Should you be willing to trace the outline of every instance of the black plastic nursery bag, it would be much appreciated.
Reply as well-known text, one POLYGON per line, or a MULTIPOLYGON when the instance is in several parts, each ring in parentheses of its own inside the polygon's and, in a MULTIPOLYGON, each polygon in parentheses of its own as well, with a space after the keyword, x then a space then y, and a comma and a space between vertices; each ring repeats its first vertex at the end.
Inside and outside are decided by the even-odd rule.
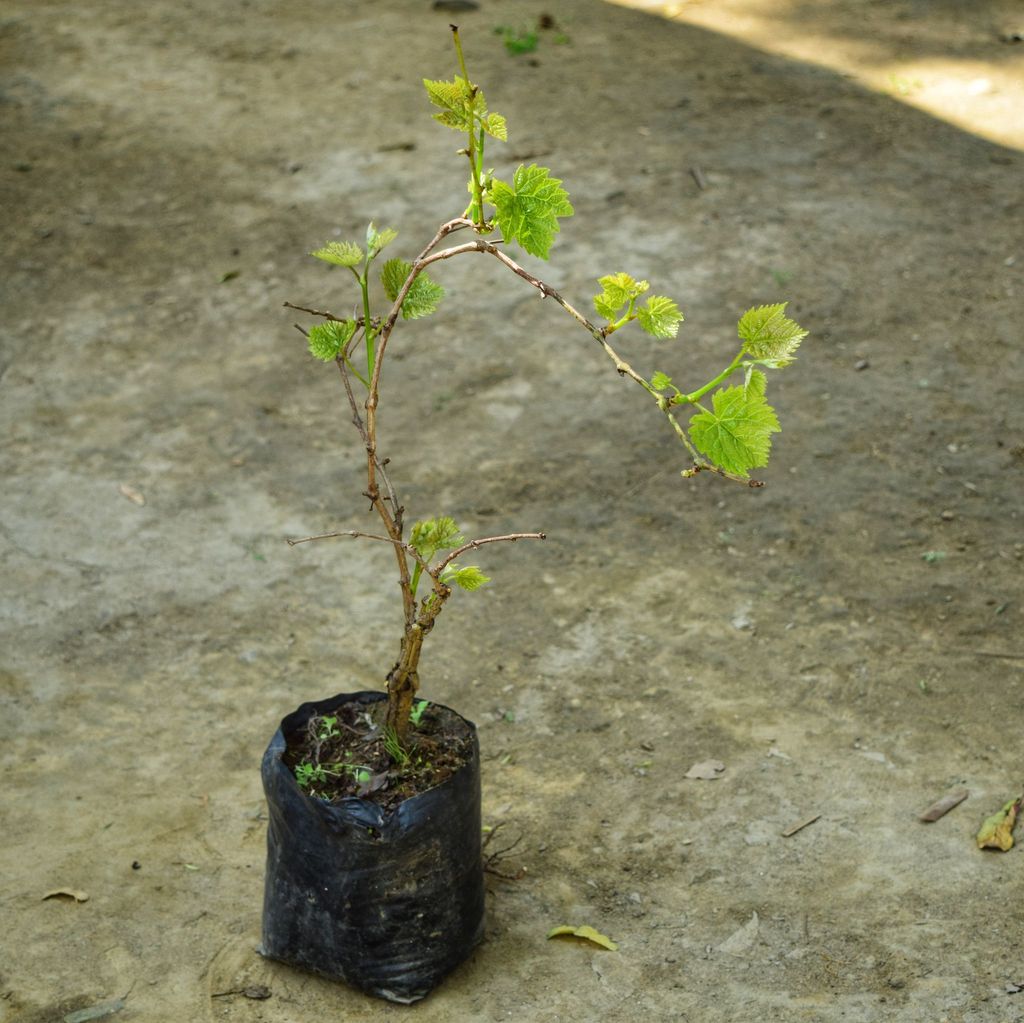
POLYGON ((409 1003, 422 998, 469 955, 482 937, 484 918, 479 759, 475 726, 465 721, 472 735, 473 759, 437 787, 406 800, 389 812, 367 800, 352 797, 334 806, 305 794, 283 760, 288 736, 303 732, 311 716, 329 714, 348 701, 369 704, 385 698, 381 692, 341 694, 328 700, 306 703, 283 719, 264 756, 261 773, 269 811, 268 848, 261 951, 265 956, 353 984, 369 993, 396 1002, 409 1003))

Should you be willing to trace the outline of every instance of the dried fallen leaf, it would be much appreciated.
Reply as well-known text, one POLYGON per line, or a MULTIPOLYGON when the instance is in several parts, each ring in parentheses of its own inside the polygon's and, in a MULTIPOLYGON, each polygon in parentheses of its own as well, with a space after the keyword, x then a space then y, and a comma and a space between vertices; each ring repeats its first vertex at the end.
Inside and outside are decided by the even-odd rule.
POLYGON ((920 821, 929 823, 937 821, 947 813, 966 799, 969 793, 967 789, 958 789, 949 793, 932 804, 918 816, 920 821))
POLYGON ((690 779, 707 780, 714 780, 718 778, 722 772, 726 769, 726 765, 722 762, 717 760, 707 760, 693 765, 686 773, 685 777, 690 779))
POLYGON ((547 935, 548 939, 565 936, 582 939, 605 949, 613 951, 618 950, 618 945, 613 941, 593 928, 588 926, 573 927, 569 925, 554 927, 547 935))
POLYGON ((144 506, 146 502, 144 495, 137 489, 127 484, 121 483, 118 488, 121 495, 125 497, 134 503, 139 506, 144 506))
POLYGON ((1005 852, 1012 848, 1014 841, 1012 833, 1024 796, 1023 794, 1006 803, 1000 811, 986 819, 976 837, 978 849, 991 848, 998 849, 1005 852))
POLYGON ((89 900, 89 896, 86 892, 69 888, 60 888, 49 891, 41 897, 43 901, 53 898, 64 898, 72 900, 77 903, 83 903, 89 900))

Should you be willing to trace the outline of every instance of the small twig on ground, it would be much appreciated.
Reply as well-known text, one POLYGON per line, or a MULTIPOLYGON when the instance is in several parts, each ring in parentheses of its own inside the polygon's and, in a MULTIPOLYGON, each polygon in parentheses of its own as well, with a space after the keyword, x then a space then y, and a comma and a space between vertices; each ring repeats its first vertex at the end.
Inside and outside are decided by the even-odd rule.
POLYGON ((522 834, 509 845, 492 853, 487 854, 487 850, 499 830, 505 825, 503 821, 495 825, 484 837, 482 848, 484 852, 484 871, 503 880, 512 881, 519 881, 528 873, 523 865, 514 873, 508 873, 498 869, 498 865, 504 857, 522 842, 522 834))
POLYGON ((782 832, 782 837, 791 837, 820 819, 823 814, 817 813, 791 826, 782 832))

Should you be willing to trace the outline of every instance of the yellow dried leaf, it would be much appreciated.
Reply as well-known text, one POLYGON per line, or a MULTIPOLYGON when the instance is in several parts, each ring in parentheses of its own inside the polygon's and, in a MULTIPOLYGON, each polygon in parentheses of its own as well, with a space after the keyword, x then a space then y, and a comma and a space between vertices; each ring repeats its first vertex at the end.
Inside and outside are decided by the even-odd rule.
POLYGON ((588 926, 573 927, 569 925, 563 925, 554 928, 547 934, 548 939, 556 937, 565 936, 583 939, 602 948, 613 951, 618 950, 618 945, 613 941, 593 928, 588 926))
POLYGON ((54 898, 63 898, 70 899, 78 903, 88 902, 89 896, 86 892, 69 888, 60 888, 49 891, 41 897, 43 901, 54 898))
POLYGON ((1012 848, 1014 841, 1012 833, 1021 804, 1024 796, 1019 796, 1005 804, 1000 811, 986 819, 976 837, 978 849, 991 848, 998 849, 1005 852, 1012 848))

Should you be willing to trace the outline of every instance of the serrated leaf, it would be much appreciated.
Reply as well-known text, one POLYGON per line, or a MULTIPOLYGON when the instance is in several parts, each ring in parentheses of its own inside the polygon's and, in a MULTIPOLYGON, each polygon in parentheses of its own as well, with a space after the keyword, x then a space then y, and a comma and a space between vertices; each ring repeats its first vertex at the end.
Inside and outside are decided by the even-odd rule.
POLYGON ((506 119, 502 115, 495 113, 491 113, 481 120, 481 124, 486 133, 501 141, 507 141, 508 136, 506 119))
POLYGON ((602 289, 602 293, 594 298, 594 306, 599 315, 610 321, 617 319, 628 303, 646 292, 650 286, 646 280, 637 281, 628 274, 621 272, 604 276, 597 280, 602 289))
POLYGON ((656 338, 663 339, 677 336, 680 323, 683 319, 683 315, 674 301, 664 296, 650 296, 644 305, 637 310, 637 319, 639 324, 644 331, 656 338))
MULTIPOLYGON (((403 301, 402 308, 403 318, 408 320, 422 317, 434 313, 445 294, 445 289, 430 279, 425 272, 421 272, 415 279, 403 301)), ((412 270, 412 264, 395 257, 384 264, 381 274, 381 281, 389 300, 394 301, 412 270)))
POLYGON ((354 267, 363 261, 364 255, 363 250, 353 242, 327 242, 324 246, 309 254, 317 258, 334 265, 349 267, 354 267))
POLYGON ((372 222, 368 225, 366 238, 368 251, 371 260, 386 246, 396 238, 398 234, 397 230, 390 228, 386 228, 378 232, 372 222))
POLYGON ((547 935, 548 939, 559 937, 572 937, 582 939, 611 951, 617 951, 618 945, 604 934, 589 926, 574 927, 570 925, 564 925, 553 928, 547 935))
POLYGON ((574 215, 573 208, 568 200, 568 194, 561 186, 561 180, 551 177, 548 169, 534 164, 527 167, 521 165, 514 173, 512 186, 498 180, 493 181, 488 196, 496 211, 495 220, 505 240, 518 242, 527 253, 547 260, 550 249, 559 230, 558 218, 574 215))
POLYGON ((486 113, 486 106, 482 92, 476 90, 459 75, 452 81, 422 79, 431 103, 440 108, 442 112, 433 116, 440 123, 457 131, 468 131, 472 127, 473 113, 482 114, 486 113))
POLYGON ((440 577, 442 583, 449 586, 454 584, 467 591, 474 591, 491 580, 477 566, 468 566, 462 567, 452 564, 447 567, 440 577))
POLYGON ((333 361, 352 337, 356 329, 356 321, 347 319, 340 321, 329 321, 313 326, 310 330, 308 336, 308 345, 310 353, 317 359, 327 362, 333 361))
POLYGON ((771 445, 770 434, 781 431, 775 412, 762 395, 741 386, 719 389, 713 396, 713 411, 701 411, 690 419, 690 436, 695 446, 713 464, 726 471, 744 477, 748 476, 750 469, 767 465, 771 445))
POLYGON ((652 387, 656 390, 663 390, 672 386, 672 378, 660 371, 656 371, 653 375, 650 382, 652 387))
POLYGON ((453 518, 446 515, 415 523, 410 533, 410 543, 424 560, 429 561, 438 550, 458 548, 465 540, 453 518))
POLYGON ((744 386, 748 394, 752 394, 764 396, 766 392, 767 382, 767 376, 761 371, 750 368, 747 371, 744 386))
POLYGON ((738 336, 743 342, 744 351, 754 358, 761 360, 784 360, 783 365, 791 361, 794 353, 808 333, 795 322, 785 316, 786 303, 751 308, 738 321, 738 336))

